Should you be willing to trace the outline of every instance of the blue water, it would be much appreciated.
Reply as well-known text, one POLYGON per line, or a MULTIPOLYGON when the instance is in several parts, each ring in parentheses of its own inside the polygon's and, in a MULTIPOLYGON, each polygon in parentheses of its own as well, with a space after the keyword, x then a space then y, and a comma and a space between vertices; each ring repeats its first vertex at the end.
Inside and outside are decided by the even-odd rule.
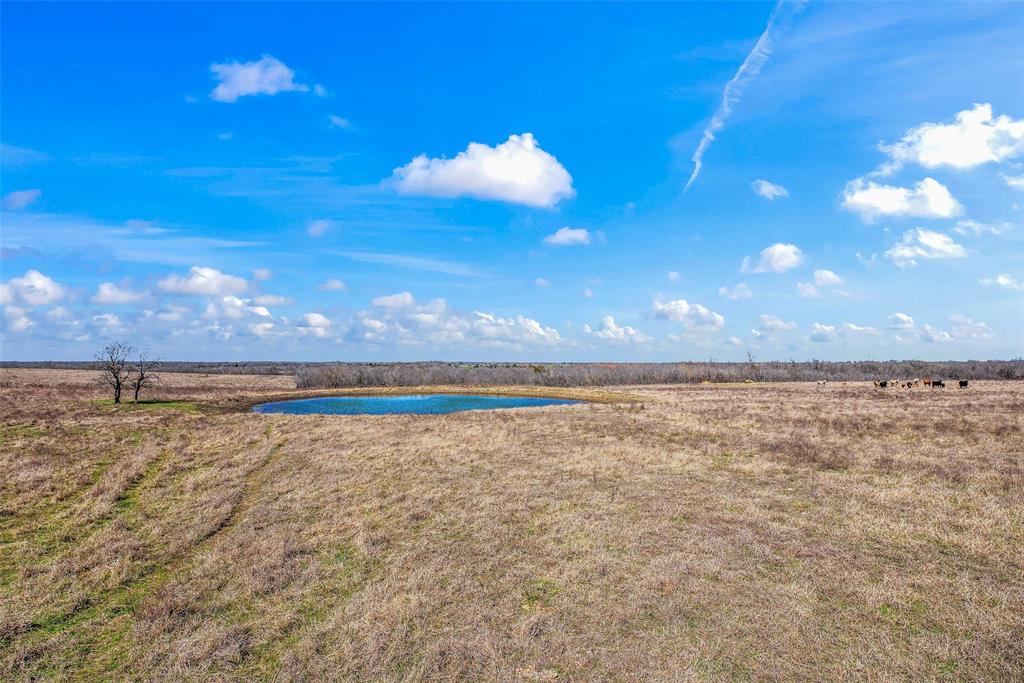
POLYGON ((581 401, 531 397, 461 394, 427 394, 421 395, 319 397, 266 403, 253 406, 253 412, 262 413, 307 414, 339 414, 343 415, 366 414, 380 415, 385 414, 443 414, 460 411, 575 404, 581 401))

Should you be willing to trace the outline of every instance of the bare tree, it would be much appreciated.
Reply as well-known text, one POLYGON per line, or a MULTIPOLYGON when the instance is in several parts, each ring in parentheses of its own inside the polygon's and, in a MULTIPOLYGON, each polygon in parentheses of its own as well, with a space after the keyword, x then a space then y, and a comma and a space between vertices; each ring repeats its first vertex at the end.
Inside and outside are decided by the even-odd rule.
POLYGON ((135 350, 132 346, 123 342, 116 342, 107 345, 104 349, 96 354, 95 358, 99 363, 101 375, 101 382, 110 386, 113 391, 115 404, 120 404, 122 389, 130 378, 131 370, 128 359, 135 350))
POLYGON ((138 403, 140 391, 158 381, 158 376, 154 374, 160 362, 159 358, 155 358, 147 357, 146 351, 141 351, 138 357, 138 361, 132 366, 129 385, 133 389, 134 395, 134 402, 138 403))

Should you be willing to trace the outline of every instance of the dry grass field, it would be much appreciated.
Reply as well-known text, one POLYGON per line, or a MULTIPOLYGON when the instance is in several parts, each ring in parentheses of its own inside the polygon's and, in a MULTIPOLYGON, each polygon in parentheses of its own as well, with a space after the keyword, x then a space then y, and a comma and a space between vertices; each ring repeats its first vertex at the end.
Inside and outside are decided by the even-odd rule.
POLYGON ((0 369, 0 680, 497 680, 501 681, 872 680, 1023 680, 1024 667, 1024 383, 977 382, 968 389, 875 389, 869 384, 699 385, 574 392, 601 403, 431 416, 284 416, 245 412, 259 398, 297 392, 288 376, 165 375, 147 404, 112 406, 87 371, 0 369))

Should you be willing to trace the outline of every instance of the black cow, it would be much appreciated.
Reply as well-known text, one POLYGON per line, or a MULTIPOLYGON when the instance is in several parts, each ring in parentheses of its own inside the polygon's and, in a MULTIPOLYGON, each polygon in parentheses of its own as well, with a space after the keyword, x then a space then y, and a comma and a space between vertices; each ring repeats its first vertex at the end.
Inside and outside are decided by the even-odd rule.
POLYGON ((962 388, 968 388, 969 381, 967 380, 959 380, 959 387, 962 388))
POLYGON ((941 380, 932 380, 931 385, 934 388, 938 387, 940 388, 944 388, 945 386, 943 381, 941 380))
POLYGON ((886 388, 888 385, 888 381, 884 380, 880 381, 878 383, 881 388, 886 388))

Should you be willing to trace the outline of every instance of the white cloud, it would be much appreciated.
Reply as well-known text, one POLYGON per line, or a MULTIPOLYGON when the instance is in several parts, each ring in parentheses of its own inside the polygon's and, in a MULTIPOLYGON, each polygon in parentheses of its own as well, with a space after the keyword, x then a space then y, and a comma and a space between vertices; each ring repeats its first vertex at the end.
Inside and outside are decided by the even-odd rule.
POLYGON ((592 238, 588 230, 581 228, 575 228, 563 227, 554 233, 544 238, 543 243, 554 246, 587 245, 591 244, 592 238))
POLYGON ((739 348, 744 345, 742 340, 735 336, 730 336, 726 341, 727 344, 735 348, 739 348))
POLYGON ((754 192, 765 199, 772 200, 776 198, 785 198, 789 197, 788 190, 783 186, 761 179, 752 182, 751 186, 754 192))
POLYGON ((992 278, 981 278, 979 281, 983 286, 990 287, 994 286, 1019 291, 1024 291, 1024 285, 1018 280, 1010 274, 1000 274, 992 278))
POLYGON ((99 284, 97 292, 89 300, 95 304, 107 304, 114 305, 134 303, 141 301, 145 298, 145 293, 122 289, 113 283, 109 282, 99 284))
POLYGON ((699 330, 716 331, 725 326, 725 320, 723 316, 699 304, 692 304, 682 299, 665 302, 653 301, 653 307, 656 318, 682 323, 685 330, 699 330))
POLYGON ((400 193, 452 198, 465 196, 486 200, 496 200, 538 207, 552 207, 563 199, 575 196, 571 176, 555 157, 541 149, 531 133, 510 136, 507 141, 494 147, 474 142, 452 159, 417 156, 405 166, 395 169, 392 179, 400 193))
POLYGON ((821 295, 813 283, 799 282, 797 285, 797 290, 802 297, 809 298, 817 298, 821 295))
POLYGON ((1024 154, 1024 120, 1014 120, 1005 115, 993 117, 991 104, 975 104, 973 108, 956 113, 955 123, 923 123, 908 131, 901 140, 891 145, 880 145, 880 149, 893 160, 881 169, 881 173, 890 173, 902 167, 906 163, 915 163, 929 169, 948 167, 956 169, 965 169, 991 162, 999 162, 1024 154))
POLYGON ((534 282, 535 286, 542 288, 546 288, 550 287, 551 283, 549 279, 545 278, 537 278, 534 282))
POLYGON ((821 286, 826 286, 839 285, 843 282, 842 278, 832 271, 827 269, 816 269, 814 272, 814 280, 816 285, 821 286))
POLYGON ((101 335, 108 336, 120 333, 123 329, 122 323, 117 315, 109 313, 94 315, 92 318, 92 323, 99 331, 101 335))
POLYGON ((920 334, 920 338, 927 343, 938 343, 953 341, 953 336, 947 331, 939 329, 925 323, 920 334))
POLYGON ((317 287, 322 291, 343 291, 347 289, 346 283, 337 278, 330 278, 317 287))
POLYGON ((297 328, 300 334, 314 336, 323 338, 329 336, 329 329, 332 325, 332 321, 322 314, 314 312, 304 314, 301 318, 301 321, 297 324, 297 328))
POLYGON ((320 84, 315 84, 313 88, 314 94, 319 97, 326 97, 328 93, 324 86, 320 84))
POLYGON ((645 343, 651 340, 651 338, 632 327, 628 326, 619 326, 611 315, 607 315, 603 317, 601 327, 595 330, 591 328, 589 324, 584 326, 585 332, 599 338, 615 343, 645 343))
POLYGON ((843 331, 845 332, 862 334, 875 335, 880 334, 880 330, 871 326, 863 326, 852 323, 845 323, 843 326, 843 331))
POLYGON ((5 306, 4 311, 5 322, 4 330, 15 333, 23 332, 35 325, 35 322, 28 317, 25 309, 15 306, 5 306))
POLYGON ((682 278, 679 272, 675 271, 668 271, 666 276, 669 282, 676 283, 680 282, 682 278))
POLYGON ((995 335, 986 323, 975 321, 966 316, 956 314, 949 317, 949 321, 952 323, 951 332, 952 336, 957 339, 981 340, 990 339, 995 335))
POLYGON ((352 128, 352 124, 349 120, 339 116, 333 114, 329 116, 330 127, 335 128, 339 128, 348 130, 352 128))
POLYGON ((332 225, 330 221, 322 219, 314 220, 309 223, 306 230, 307 234, 313 237, 320 237, 328 231, 332 225))
POLYGON ((236 62, 211 64, 210 69, 220 83, 210 94, 211 99, 222 102, 235 102, 239 97, 263 94, 272 95, 282 92, 295 91, 308 92, 308 86, 294 82, 294 71, 272 56, 264 55, 260 60, 243 63, 236 62))
POLYGON ((787 321, 773 315, 760 315, 758 321, 758 327, 761 331, 768 332, 776 332, 793 330, 797 327, 796 323, 787 321))
POLYGON ((1014 226, 1007 222, 991 224, 984 224, 970 219, 966 219, 957 222, 952 230, 958 234, 966 236, 970 235, 975 237, 979 237, 985 234, 999 235, 1010 231, 1014 226))
POLYGON ((760 251, 759 261, 754 265, 748 257, 744 257, 741 267, 741 272, 748 273, 762 273, 769 272, 782 273, 799 266, 803 263, 803 253, 796 245, 783 243, 776 243, 760 251))
POLYGON ((849 182, 844 190, 843 207, 848 210, 860 214, 864 220, 870 221, 883 216, 911 216, 931 218, 950 218, 963 212, 963 206, 952 196, 947 187, 929 176, 909 188, 879 184, 859 178, 849 182))
POLYGON ((9 279, 0 290, 0 303, 10 303, 19 300, 31 306, 47 305, 65 297, 67 293, 66 288, 59 284, 49 277, 34 269, 30 269, 21 276, 9 279))
POLYGON ((1013 189, 1024 191, 1024 175, 1012 176, 1003 174, 1002 176, 1007 186, 1013 189))
POLYGON ((595 295, 592 289, 593 288, 587 287, 582 290, 582 295, 586 298, 591 298, 595 295))
POLYGON ((809 337, 811 341, 819 343, 825 343, 833 341, 835 337, 835 328, 836 327, 815 322, 811 325, 809 337))
POLYGON ((268 268, 256 268, 252 270, 253 278, 258 281, 265 281, 271 279, 273 276, 273 272, 268 268))
POLYGON ((889 258, 899 267, 913 267, 917 265, 917 259, 925 259, 929 260, 966 258, 967 254, 963 247, 955 242, 951 237, 942 233, 916 228, 904 233, 902 240, 884 253, 889 258))
POLYGON ((217 296, 242 293, 247 289, 248 283, 244 278, 227 274, 210 267, 193 266, 186 277, 173 274, 159 281, 157 287, 162 291, 170 293, 183 294, 217 296))
POLYGON ((415 304, 415 300, 412 294, 406 290, 402 292, 391 295, 377 297, 372 300, 373 305, 388 308, 409 308, 415 304))
POLYGON ((20 210, 27 207, 38 199, 41 195, 42 191, 38 189, 29 189, 27 190, 13 191, 4 196, 2 202, 3 209, 14 210, 20 210))
POLYGON ((911 316, 898 312, 887 317, 890 322, 890 328, 897 330, 911 330, 914 326, 914 320, 911 316))
POLYGON ((250 299, 242 299, 233 295, 227 295, 220 298, 220 311, 212 301, 208 303, 204 318, 215 318, 220 315, 233 320, 241 319, 247 315, 254 315, 264 318, 273 318, 267 307, 260 305, 252 305, 250 299))
POLYGON ((254 304, 261 306, 276 306, 289 305, 295 301, 291 298, 278 295, 265 294, 255 296, 252 300, 254 304))
POLYGON ((746 283, 741 282, 730 288, 726 286, 720 287, 718 291, 719 295, 723 296, 732 300, 743 300, 752 298, 752 291, 746 283))

